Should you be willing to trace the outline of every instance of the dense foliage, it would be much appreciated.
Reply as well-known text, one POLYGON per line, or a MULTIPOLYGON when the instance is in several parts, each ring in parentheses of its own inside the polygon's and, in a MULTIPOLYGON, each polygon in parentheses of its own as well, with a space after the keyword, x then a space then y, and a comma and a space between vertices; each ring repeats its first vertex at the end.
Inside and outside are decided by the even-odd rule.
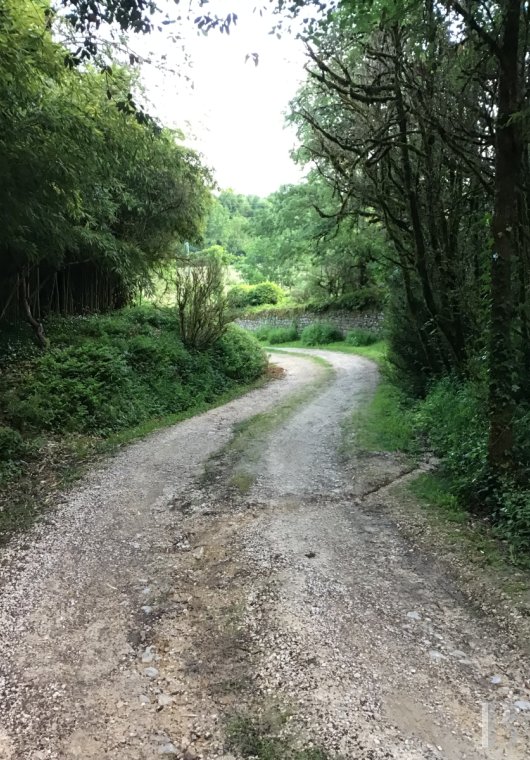
POLYGON ((300 337, 303 344, 307 346, 314 346, 323 345, 337 341, 341 341, 344 337, 340 329, 331 323, 321 322, 316 322, 305 327, 302 331, 300 337))
POLYGON ((279 303, 284 298, 285 294, 284 290, 274 282, 262 282, 254 285, 244 284, 238 284, 234 286, 229 290, 227 295, 229 305, 234 308, 243 308, 251 306, 268 305, 274 305, 279 303))
POLYGON ((388 248, 381 225, 369 225, 360 217, 345 216, 341 221, 336 218, 337 201, 327 185, 314 173, 300 185, 286 186, 262 200, 224 191, 213 201, 205 236, 207 244, 219 244, 231 255, 233 266, 248 284, 236 285, 229 294, 233 305, 239 308, 280 301, 282 290, 265 292, 265 282, 278 283, 289 292, 291 299, 301 302, 327 303, 350 309, 380 308, 384 297, 384 259, 388 248))
POLYGON ((258 339, 258 340, 265 341, 269 344, 273 345, 292 342, 297 340, 299 337, 298 327, 294 323, 288 327, 276 327, 264 325, 256 330, 254 334, 258 339))
POLYGON ((129 308, 111 316, 55 318, 45 322, 54 347, 44 353, 27 349, 27 343, 12 344, 13 358, 5 354, 0 377, 0 460, 16 459, 24 450, 24 442, 31 441, 42 434, 77 433, 103 435, 137 425, 150 419, 177 413, 209 403, 239 383, 247 383, 259 377, 264 371, 266 359, 256 339, 233 325, 206 351, 190 350, 181 342, 177 315, 172 309, 129 308), (21 356, 21 346, 26 348, 21 356))
POLYGON ((37 322, 49 312, 74 313, 103 310, 125 304, 140 284, 146 281, 155 265, 167 259, 178 239, 198 240, 209 201, 209 177, 195 153, 179 145, 178 136, 160 127, 138 107, 131 93, 136 89, 133 72, 111 64, 103 69, 68 66, 68 50, 53 39, 48 4, 23 0, 6 0, 0 11, 0 224, 3 230, 0 245, 0 316, 21 313, 31 321, 42 344, 44 339, 37 322))
POLYGON ((196 252, 189 252, 178 257, 175 276, 176 299, 181 339, 188 348, 205 349, 212 345, 222 336, 229 321, 227 302, 224 291, 226 264, 226 254, 220 246, 215 246, 196 252))

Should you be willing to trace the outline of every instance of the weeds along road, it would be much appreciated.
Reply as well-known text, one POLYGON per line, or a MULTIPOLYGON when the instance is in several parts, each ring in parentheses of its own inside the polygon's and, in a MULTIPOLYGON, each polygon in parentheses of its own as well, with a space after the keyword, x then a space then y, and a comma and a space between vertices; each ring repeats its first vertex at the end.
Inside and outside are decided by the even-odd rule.
POLYGON ((442 559, 415 551, 391 513, 408 466, 391 457, 353 457, 343 451, 342 425, 354 407, 369 398, 378 380, 375 366, 363 358, 321 351, 308 351, 332 364, 332 370, 292 351, 273 356, 286 372, 284 377, 235 401, 128 446, 67 495, 54 513, 4 550, 1 568, 0 629, 0 759, 68 758, 134 760, 255 757, 265 760, 381 759, 386 758, 465 760, 484 758, 516 760, 529 757, 529 662, 520 637, 525 622, 514 618, 504 628, 470 603, 442 559))

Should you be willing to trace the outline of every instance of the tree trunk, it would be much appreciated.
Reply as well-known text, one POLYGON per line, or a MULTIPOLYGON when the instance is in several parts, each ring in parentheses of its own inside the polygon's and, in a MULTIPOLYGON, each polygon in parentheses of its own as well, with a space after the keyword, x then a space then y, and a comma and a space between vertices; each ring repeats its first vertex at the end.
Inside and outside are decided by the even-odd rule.
POLYGON ((489 357, 490 382, 489 387, 489 409, 490 421, 488 451, 489 464, 494 473, 501 474, 511 468, 513 454, 514 372, 515 362, 512 343, 513 303, 512 270, 517 258, 518 199, 521 165, 523 155, 520 128, 513 118, 520 106, 520 90, 518 66, 519 52, 519 32, 521 5, 520 0, 506 0, 504 25, 499 54, 498 110, 496 130, 495 195, 492 229, 493 244, 491 274, 490 348, 489 357))
POLYGON ((48 344, 42 323, 35 318, 32 311, 30 303, 30 294, 29 275, 21 275, 19 280, 20 284, 20 292, 22 305, 27 319, 33 330, 38 343, 43 349, 47 348, 48 344))

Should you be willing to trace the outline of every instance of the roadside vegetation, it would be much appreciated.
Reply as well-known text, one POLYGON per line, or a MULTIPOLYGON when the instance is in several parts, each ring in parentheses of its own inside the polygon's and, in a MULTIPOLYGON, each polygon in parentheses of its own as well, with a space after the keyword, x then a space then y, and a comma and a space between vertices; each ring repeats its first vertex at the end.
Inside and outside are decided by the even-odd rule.
POLYGON ((181 340, 176 310, 147 307, 126 309, 106 316, 53 317, 45 323, 52 348, 44 353, 27 340, 23 330, 13 330, 5 343, 0 372, 0 535, 29 524, 40 507, 38 496, 44 485, 49 490, 72 478, 100 453, 111 451, 119 444, 227 400, 245 391, 262 377, 267 363, 265 355, 255 338, 239 328, 230 325, 206 350, 187 347, 181 340))
MULTIPOLYGON (((100 49, 88 30, 94 20, 56 13, 48 3, 7 0, 0 13, 0 160, 2 167, 1 201, 0 284, 0 535, 30 524, 37 511, 45 509, 55 491, 99 453, 158 426, 202 410, 242 392, 263 376, 267 358, 255 338, 232 325, 227 299, 227 254, 218 246, 204 244, 203 235, 212 198, 212 179, 197 153, 183 146, 183 134, 167 129, 146 111, 133 55, 113 60, 113 45, 100 49), (170 307, 158 308, 148 302, 169 273, 171 281, 170 307), (70 45, 73 29, 86 35, 80 47, 70 45)), ((118 13, 125 27, 130 22, 118 13)))

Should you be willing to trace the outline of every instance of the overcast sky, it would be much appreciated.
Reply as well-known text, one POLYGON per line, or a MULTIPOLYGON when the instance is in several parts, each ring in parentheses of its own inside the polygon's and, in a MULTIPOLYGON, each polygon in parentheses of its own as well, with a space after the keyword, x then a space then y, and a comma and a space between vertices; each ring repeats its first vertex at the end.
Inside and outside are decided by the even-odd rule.
POLYGON ((252 12, 253 0, 218 0, 214 6, 219 15, 236 11, 240 18, 229 36, 212 30, 207 36, 198 35, 194 26, 184 29, 183 44, 169 42, 167 32, 156 32, 132 45, 144 52, 150 49, 159 54, 166 53, 168 66, 176 66, 181 75, 163 73, 151 65, 144 67, 143 80, 149 99, 158 115, 165 124, 183 129, 188 137, 188 142, 203 153, 207 164, 213 167, 219 186, 248 194, 266 195, 285 183, 300 181, 300 171, 290 159, 289 153, 295 144, 294 130, 284 128, 283 114, 304 76, 302 45, 291 36, 285 35, 279 40, 269 34, 273 21, 252 12), (259 53, 259 66, 245 60, 246 54, 259 53), (191 57, 191 69, 184 65, 183 47, 191 57), (193 83, 187 82, 185 74, 189 75, 193 83))

